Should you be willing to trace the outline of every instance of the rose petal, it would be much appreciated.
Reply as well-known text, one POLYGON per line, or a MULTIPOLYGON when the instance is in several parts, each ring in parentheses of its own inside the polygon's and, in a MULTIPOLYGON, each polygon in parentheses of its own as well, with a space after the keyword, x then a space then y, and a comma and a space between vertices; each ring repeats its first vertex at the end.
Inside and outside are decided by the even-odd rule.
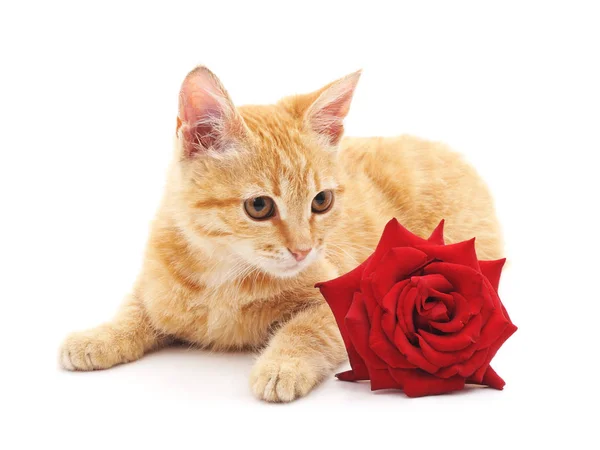
POLYGON ((401 389, 403 386, 406 375, 406 374, 411 371, 407 369, 400 369, 388 368, 388 371, 391 377, 396 381, 397 385, 399 385, 401 389))
POLYGON ((495 290, 493 284, 488 280, 484 280, 484 284, 485 290, 489 295, 489 297, 494 308, 498 309, 499 308, 506 319, 510 322, 512 322, 509 317, 507 312, 498 295, 498 291, 495 290))
POLYGON ((441 292, 435 289, 429 289, 428 293, 428 297, 436 299, 443 302, 446 306, 450 309, 449 305, 454 306, 454 300, 451 294, 449 293, 441 292))
POLYGON ((409 341, 406 335, 398 328, 396 328, 394 336, 394 343, 402 354, 404 354, 407 360, 419 368, 425 371, 434 374, 440 367, 433 364, 425 358, 420 349, 413 346, 409 341))
POLYGON ((508 320, 512 322, 512 321, 509 316, 507 311, 501 301, 500 304, 500 305, 503 312, 505 316, 508 320))
POLYGON ((479 339, 482 327, 481 316, 474 316, 463 329, 458 332, 444 335, 436 335, 420 329, 419 334, 434 350, 444 352, 452 352, 461 350, 476 342, 479 339))
MULTIPOLYGON (((481 314, 484 307, 490 307, 493 303, 488 293, 488 288, 484 285, 489 282, 483 275, 466 266, 461 266, 450 263, 440 263, 436 262, 428 265, 423 271, 443 274, 453 285, 458 293, 462 294, 466 302, 468 313, 467 317, 481 314)), ((462 314, 466 313, 462 310, 462 314)), ((483 314, 486 314, 484 309, 483 314)))
POLYGON ((455 302, 455 308, 454 315, 450 321, 446 322, 430 322, 430 326, 442 332, 447 333, 457 332, 463 328, 471 316, 467 300, 460 293, 451 293, 452 296, 455 302))
POLYGON ((320 289, 322 293, 328 297, 334 298, 336 299, 344 294, 344 299, 349 297, 348 304, 348 308, 351 301, 353 293, 359 289, 360 285, 360 281, 365 268, 370 258, 368 259, 351 271, 337 278, 327 281, 316 283, 315 287, 320 289))
POLYGON ((481 310, 478 315, 482 317, 482 321, 484 324, 488 322, 489 321, 496 310, 494 306, 493 307, 493 302, 489 296, 485 296, 484 302, 482 307, 481 310))
POLYGON ((354 295, 360 288, 360 282, 367 260, 350 272, 338 278, 324 282, 318 283, 314 286, 319 288, 323 296, 331 309, 343 336, 348 333, 345 333, 344 319, 351 305, 354 295))
POLYGON ((442 275, 437 273, 433 274, 426 275, 420 276, 415 276, 411 277, 411 283, 419 288, 420 292, 424 295, 429 295, 429 291, 437 291, 443 293, 451 293, 454 289, 453 285, 442 275))
POLYGON ((428 240, 429 243, 437 245, 444 245, 444 239, 443 235, 444 225, 445 221, 442 219, 435 229, 433 231, 428 240))
POLYGON ((441 378, 446 378, 458 375, 469 379, 471 383, 475 383, 482 384, 475 380, 475 375, 481 368, 485 369, 489 364, 485 362, 485 358, 487 350, 482 350, 473 354, 470 358, 463 362, 455 364, 451 366, 440 369, 435 375, 441 378), (477 370, 476 370, 472 367, 477 367, 477 370))
POLYGON ((469 267, 479 272, 480 270, 475 248, 475 238, 469 240, 449 245, 431 245, 417 246, 415 247, 424 252, 430 257, 441 261, 469 267))
MULTIPOLYGON (((455 291, 459 292, 468 299, 480 299, 482 293, 484 277, 481 273, 469 267, 462 265, 446 262, 433 262, 425 267, 423 271, 425 275, 432 274, 440 274, 444 276, 449 283, 451 283, 455 291)), ((475 309, 478 313, 480 307, 475 309)))
POLYGON ((386 294, 383 298, 380 303, 382 309, 393 314, 394 314, 397 309, 400 295, 403 291, 409 284, 411 280, 404 280, 395 284, 386 294))
MULTIPOLYGON (((369 369, 374 368, 383 368, 387 365, 369 348, 369 332, 370 324, 365 305, 363 296, 359 293, 355 293, 354 299, 345 319, 345 323, 348 334, 355 350, 360 357, 359 367, 361 363, 369 369)), ((355 369, 354 362, 349 352, 350 365, 355 369)))
POLYGON ((482 331, 480 346, 480 348, 490 346, 497 338, 503 334, 506 328, 510 325, 509 330, 513 330, 509 335, 516 331, 516 329, 506 314, 506 311, 491 283, 486 280, 485 287, 486 292, 490 298, 490 302, 495 306, 490 312, 490 316, 482 331))
POLYGON ((430 296, 437 299, 441 300, 445 304, 448 311, 449 317, 454 317, 456 312, 455 298, 451 294, 441 293, 435 290, 430 291, 430 296))
POLYGON ((351 341, 345 322, 345 318, 349 310, 353 300, 355 292, 359 290, 361 277, 368 260, 351 271, 342 276, 332 280, 316 284, 315 287, 319 288, 323 296, 331 309, 343 339, 351 365, 356 373, 367 376, 366 368, 363 362, 351 341))
POLYGON ((392 219, 387 224, 384 229, 382 236, 369 262, 365 267, 365 274, 367 275, 371 274, 378 265, 383 256, 391 249, 395 247, 412 247, 419 245, 427 244, 427 241, 415 235, 400 224, 396 219, 392 219))
POLYGON ((378 304, 372 288, 372 278, 373 274, 370 275, 363 278, 360 283, 360 290, 364 297, 365 304, 369 318, 371 318, 375 309, 378 304))
POLYGON ((339 380, 344 381, 356 381, 367 380, 369 379, 368 375, 368 373, 366 377, 361 377, 356 374, 353 370, 349 370, 349 371, 342 372, 335 375, 339 380))
POLYGON ((494 290, 498 292, 499 283, 503 267, 506 261, 506 258, 502 258, 504 259, 485 261, 479 261, 481 271, 484 275, 490 282, 494 290))
POLYGON ((439 302, 434 300, 432 300, 428 297, 426 296, 422 296, 418 299, 417 306, 418 304, 417 313, 423 315, 427 314, 428 315, 430 311, 431 310, 436 306, 440 303, 439 302))
MULTIPOLYGON (((416 328, 420 330, 424 329, 427 330, 431 330, 431 323, 447 322, 449 318, 448 316, 448 312, 445 305, 440 302, 430 302, 426 309, 417 308, 417 314, 414 316, 416 328)), ((418 304, 422 303, 425 299, 418 299, 418 304)))
POLYGON ((498 390, 502 390, 505 384, 504 380, 495 372, 491 366, 488 366, 483 376, 481 384, 486 385, 490 387, 498 390))
MULTIPOLYGON (((439 368, 443 368, 469 361, 476 352, 477 348, 474 344, 459 351, 451 352, 441 352, 437 351, 426 342, 418 333, 417 336, 423 356, 432 364, 439 368)), ((459 369, 459 373, 462 375, 459 369)))
POLYGON ((488 349, 484 349, 478 351, 474 353, 472 357, 459 365, 459 369, 458 374, 466 378, 467 378, 473 375, 475 371, 483 366, 487 365, 488 358, 487 360, 488 349))
POLYGON ((385 254, 372 276, 373 292, 379 300, 384 297, 394 284, 408 277, 417 270, 423 267, 428 260, 427 255, 421 251, 414 248, 406 247, 392 248, 385 254))
POLYGON ((427 310, 426 318, 430 321, 443 322, 447 322, 449 318, 447 309, 444 303, 437 301, 439 302, 432 302, 433 307, 427 310))
POLYGON ((414 368, 415 366, 407 361, 406 359, 386 336, 382 327, 382 316, 387 315, 393 315, 386 311, 384 311, 380 308, 377 308, 373 316, 373 319, 371 323, 371 330, 369 336, 369 344, 372 350, 387 364, 393 368, 414 368))
POLYGON ((448 378, 453 377, 459 373, 459 364, 455 364, 453 365, 448 367, 442 368, 437 372, 436 372, 435 376, 441 378, 448 378))
POLYGON ((397 308, 397 313, 401 330, 412 340, 416 330, 413 317, 413 313, 415 309, 418 294, 418 290, 409 284, 404 288, 399 297, 397 308))
MULTIPOLYGON (((487 349, 486 362, 483 366, 487 366, 491 361, 494 357, 497 352, 507 339, 515 332, 516 332, 517 328, 513 323, 509 323, 504 330, 502 334, 498 337, 496 341, 491 344, 487 349)), ((483 368, 479 368, 472 377, 481 380, 484 374, 483 368)))
POLYGON ((396 326, 399 326, 398 321, 398 317, 395 313, 395 309, 398 303, 398 298, 407 283, 408 282, 405 281, 397 283, 384 298, 382 302, 381 308, 385 313, 382 317, 382 328, 388 339, 392 340, 396 326))
POLYGON ((505 317, 502 312, 501 303, 497 293, 488 279, 484 278, 483 282, 482 297, 484 301, 482 307, 480 314, 483 315, 484 323, 488 321, 497 309, 503 317, 505 317))
POLYGON ((402 389, 402 384, 398 383, 396 379, 390 375, 390 369, 379 369, 377 370, 371 370, 371 390, 392 389, 402 389))
POLYGON ((496 310, 489 320, 483 327, 481 333, 480 340, 478 344, 480 349, 486 348, 492 345, 502 335, 509 324, 508 320, 500 313, 502 312, 496 310))
POLYGON ((403 390, 408 397, 419 397, 429 395, 437 395, 464 389, 465 379, 457 376, 445 379, 442 379, 424 372, 414 370, 416 371, 410 371, 404 376, 403 385, 403 390))
POLYGON ((349 362, 356 377, 359 377, 356 379, 369 379, 369 373, 367 367, 365 363, 356 350, 353 345, 346 348, 349 362))
MULTIPOLYGON (((446 292, 450 292, 453 288, 451 284, 440 274, 432 274, 434 275, 416 276, 411 277, 411 284, 415 286, 418 291, 419 299, 416 303, 417 309, 417 313, 421 315, 429 318, 429 320, 436 320, 431 317, 431 312, 425 314, 424 310, 429 310, 434 308, 441 302, 434 302, 426 303, 427 299, 430 298, 432 293, 446 292)), ((443 313, 440 307, 434 312, 440 316, 447 312, 444 304, 443 313)), ((445 296, 449 294, 441 294, 445 296)))

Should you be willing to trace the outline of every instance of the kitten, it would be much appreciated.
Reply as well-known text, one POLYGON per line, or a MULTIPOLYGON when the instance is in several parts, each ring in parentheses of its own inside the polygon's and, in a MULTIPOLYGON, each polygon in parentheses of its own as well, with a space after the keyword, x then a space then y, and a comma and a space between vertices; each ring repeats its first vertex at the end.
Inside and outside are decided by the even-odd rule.
POLYGON ((197 67, 185 78, 180 92, 174 160, 170 169, 166 191, 154 221, 141 274, 113 320, 92 330, 71 334, 62 345, 59 362, 67 370, 103 369, 137 359, 175 339, 214 349, 263 349, 250 375, 250 388, 259 399, 286 402, 305 395, 345 360, 345 349, 331 312, 313 284, 341 275, 355 267, 372 252, 388 219, 395 217, 410 230, 425 236, 445 217, 447 238, 453 242, 477 236, 477 249, 480 259, 499 258, 503 246, 489 191, 473 169, 445 146, 411 137, 383 138, 342 138, 344 122, 361 72, 353 73, 313 93, 285 98, 275 105, 235 107, 217 77, 204 67, 197 67))

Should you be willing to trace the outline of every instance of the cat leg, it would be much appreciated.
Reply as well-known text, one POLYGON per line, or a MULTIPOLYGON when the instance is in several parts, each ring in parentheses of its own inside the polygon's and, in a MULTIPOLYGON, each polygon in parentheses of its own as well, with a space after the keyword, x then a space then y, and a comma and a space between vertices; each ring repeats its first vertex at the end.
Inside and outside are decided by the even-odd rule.
POLYGON ((304 310, 296 315, 276 332, 267 347, 258 359, 251 373, 250 382, 252 391, 258 398, 272 402, 288 402, 305 395, 315 386, 334 371, 344 360, 346 356, 345 347, 331 311, 324 302, 304 310))
POLYGON ((148 319, 141 301, 134 296, 129 296, 113 320, 100 326, 86 331, 73 333, 67 337, 60 348, 59 357, 59 363, 64 369, 85 371, 101 369, 106 369, 118 364, 134 361, 142 357, 145 353, 166 343, 166 337, 161 335, 153 328, 148 319))

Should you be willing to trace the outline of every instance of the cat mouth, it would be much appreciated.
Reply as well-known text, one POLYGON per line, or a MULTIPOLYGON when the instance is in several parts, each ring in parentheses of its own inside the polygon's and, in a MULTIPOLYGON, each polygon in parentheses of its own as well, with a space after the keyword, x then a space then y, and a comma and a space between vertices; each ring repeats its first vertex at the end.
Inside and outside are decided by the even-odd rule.
POLYGON ((311 252, 311 255, 301 261, 297 261, 292 259, 270 258, 259 264, 262 269, 276 277, 285 278, 289 278, 297 275, 313 264, 318 257, 318 252, 311 252))

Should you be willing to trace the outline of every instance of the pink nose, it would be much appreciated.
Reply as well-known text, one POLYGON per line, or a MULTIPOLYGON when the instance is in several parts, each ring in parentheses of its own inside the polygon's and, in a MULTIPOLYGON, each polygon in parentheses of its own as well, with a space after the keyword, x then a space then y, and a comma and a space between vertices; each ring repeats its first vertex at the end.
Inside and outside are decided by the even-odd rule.
POLYGON ((288 249, 295 259, 295 260, 299 262, 304 260, 312 250, 311 248, 305 250, 295 249, 293 250, 288 248, 288 249))

